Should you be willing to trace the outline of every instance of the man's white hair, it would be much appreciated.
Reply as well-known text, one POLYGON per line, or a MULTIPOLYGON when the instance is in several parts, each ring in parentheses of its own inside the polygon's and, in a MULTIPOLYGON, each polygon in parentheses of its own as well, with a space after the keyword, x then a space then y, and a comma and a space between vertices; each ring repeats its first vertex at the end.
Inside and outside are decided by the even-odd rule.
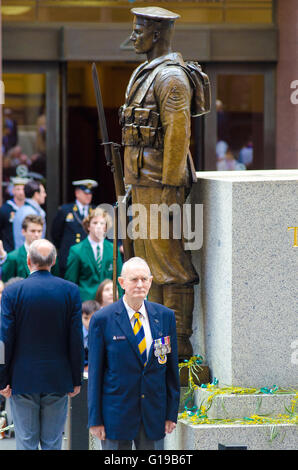
POLYGON ((30 246, 28 251, 28 255, 30 259, 32 264, 41 268, 46 267, 50 267, 54 264, 57 254, 55 246, 49 241, 45 239, 40 239, 32 242, 30 246), (40 248, 45 248, 47 249, 46 253, 40 252, 40 248))
POLYGON ((127 269, 132 267, 135 266, 140 267, 138 266, 143 266, 147 268, 149 272, 150 276, 151 276, 150 268, 149 268, 148 264, 143 258, 137 257, 132 257, 123 264, 121 272, 121 277, 125 277, 125 276, 127 269))

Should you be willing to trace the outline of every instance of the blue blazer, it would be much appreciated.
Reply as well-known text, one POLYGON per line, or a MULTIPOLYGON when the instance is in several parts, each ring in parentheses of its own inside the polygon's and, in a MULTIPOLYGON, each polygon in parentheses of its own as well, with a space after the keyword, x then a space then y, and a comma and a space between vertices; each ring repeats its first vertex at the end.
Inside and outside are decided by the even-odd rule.
POLYGON ((119 301, 98 311, 92 316, 89 327, 89 353, 88 386, 89 426, 105 425, 106 438, 117 440, 133 440, 136 436, 142 420, 147 436, 150 440, 159 440, 165 436, 165 420, 177 421, 180 388, 175 317, 173 311, 161 305, 145 301, 145 306, 148 314, 153 340, 170 335, 172 351, 167 356, 166 364, 160 364, 151 347, 147 365, 143 366, 136 339, 123 301, 119 301))
POLYGON ((52 275, 47 271, 40 270, 33 273, 26 279, 15 283, 5 288, 2 295, 1 308, 1 315, 0 338, 5 344, 5 365, 0 365, 0 390, 10 384, 13 394, 36 393, 65 393, 73 391, 74 386, 80 385, 84 361, 81 312, 81 301, 78 287, 72 283, 52 275))

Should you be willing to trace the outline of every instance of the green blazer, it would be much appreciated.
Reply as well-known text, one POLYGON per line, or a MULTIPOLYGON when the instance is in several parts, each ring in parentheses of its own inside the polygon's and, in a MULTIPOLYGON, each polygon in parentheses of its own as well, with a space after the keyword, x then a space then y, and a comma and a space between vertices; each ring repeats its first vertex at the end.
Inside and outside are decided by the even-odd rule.
MULTIPOLYGON (((23 244, 21 247, 8 253, 7 258, 2 267, 2 281, 5 282, 14 277, 18 277, 27 278, 30 273, 27 263, 27 252, 23 244)), ((56 264, 52 267, 51 272, 54 275, 59 276, 59 272, 58 261, 56 261, 56 264)))
MULTIPOLYGON (((113 243, 105 239, 103 246, 102 269, 99 271, 90 242, 87 237, 83 241, 71 247, 68 255, 66 271, 64 278, 77 284, 80 290, 82 303, 86 300, 94 300, 98 286, 104 279, 113 279, 113 243)), ((122 258, 118 249, 117 264, 117 277, 120 275, 122 267, 122 258)), ((121 296, 122 292, 118 285, 119 296, 121 296)))

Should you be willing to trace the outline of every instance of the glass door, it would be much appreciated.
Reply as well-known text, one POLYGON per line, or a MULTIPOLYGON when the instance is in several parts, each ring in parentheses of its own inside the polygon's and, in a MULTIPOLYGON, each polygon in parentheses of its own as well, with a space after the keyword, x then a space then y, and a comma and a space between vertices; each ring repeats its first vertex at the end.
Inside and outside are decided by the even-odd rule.
POLYGON ((60 202, 60 144, 59 101, 59 68, 54 64, 38 64, 8 63, 4 62, 2 78, 5 88, 5 102, 3 106, 3 127, 2 146, 3 164, 2 173, 3 185, 2 196, 4 201, 11 197, 11 178, 15 176, 27 177, 41 181, 45 184, 47 192, 46 208, 47 216, 47 226, 50 227, 52 218, 60 202))
POLYGON ((205 153, 205 163, 204 168, 208 170, 251 170, 274 169, 275 165, 275 147, 274 143, 275 125, 274 71, 272 66, 244 65, 230 65, 217 65, 207 66, 212 88, 212 111, 206 120, 205 153))

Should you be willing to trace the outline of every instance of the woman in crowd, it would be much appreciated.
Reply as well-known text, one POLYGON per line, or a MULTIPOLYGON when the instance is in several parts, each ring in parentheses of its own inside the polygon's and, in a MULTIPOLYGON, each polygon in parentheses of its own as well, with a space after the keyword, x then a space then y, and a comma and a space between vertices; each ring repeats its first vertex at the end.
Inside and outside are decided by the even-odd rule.
POLYGON ((114 299, 113 298, 113 281, 110 279, 106 279, 102 282, 101 282, 98 288, 96 293, 95 300, 99 303, 101 308, 113 303, 114 299))

